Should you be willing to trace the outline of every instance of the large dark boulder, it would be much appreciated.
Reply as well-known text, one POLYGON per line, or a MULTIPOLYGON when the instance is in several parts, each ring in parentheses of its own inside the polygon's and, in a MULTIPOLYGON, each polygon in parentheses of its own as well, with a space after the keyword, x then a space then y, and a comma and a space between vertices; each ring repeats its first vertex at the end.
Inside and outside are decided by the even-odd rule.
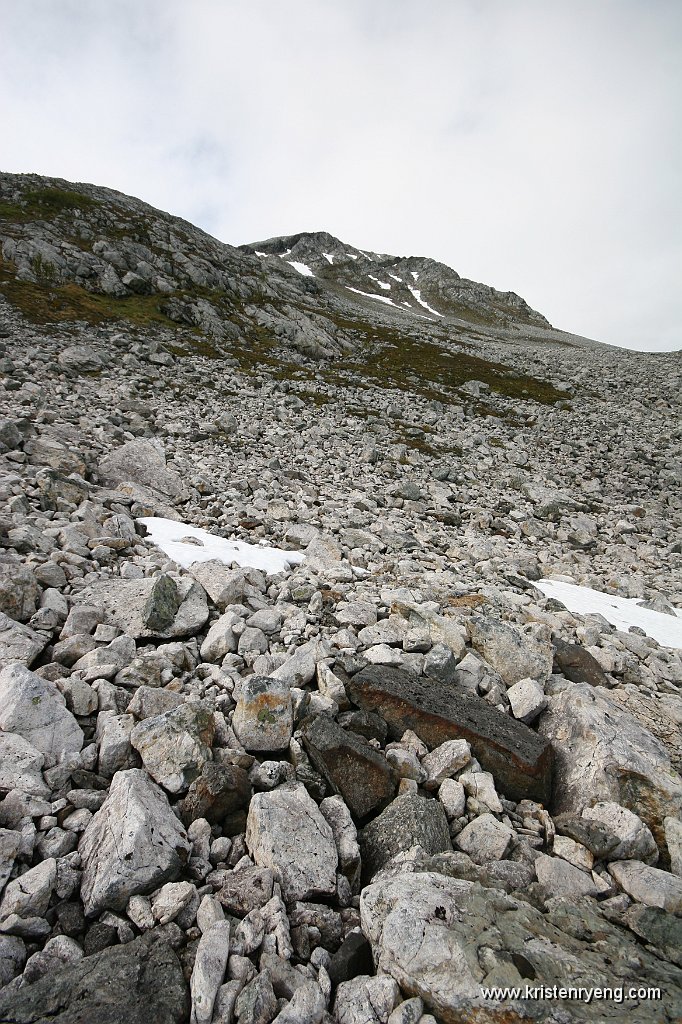
POLYGON ((338 794, 342 796, 354 818, 362 820, 386 805, 394 796, 398 780, 397 774, 390 766, 383 755, 377 751, 362 737, 355 733, 346 731, 329 718, 321 716, 307 720, 303 725, 302 732, 305 748, 313 764, 338 794))
POLYGON ((401 670, 383 666, 368 666, 353 677, 350 684, 351 699, 362 709, 380 714, 388 724, 390 733, 398 740, 407 729, 413 730, 431 749, 450 739, 463 738, 469 742, 473 753, 483 767, 492 773, 501 792, 512 800, 533 799, 548 805, 552 790, 552 744, 520 722, 496 709, 480 698, 463 692, 455 683, 438 682, 424 678, 416 680, 401 670))
POLYGON ((422 797, 414 793, 407 793, 398 797, 378 816, 359 833, 364 878, 369 879, 394 856, 418 844, 429 855, 453 851, 447 819, 442 805, 439 801, 422 797))
POLYGON ((166 940, 152 932, 127 944, 114 946, 50 973, 36 982, 11 993, 0 990, 0 1020, 5 1024, 182 1024, 189 1019, 189 994, 178 957, 166 940))
POLYGON ((559 639, 554 639, 554 659, 553 668, 571 681, 577 683, 587 683, 593 686, 599 686, 610 687, 612 684, 595 658, 582 646, 565 642, 559 639))

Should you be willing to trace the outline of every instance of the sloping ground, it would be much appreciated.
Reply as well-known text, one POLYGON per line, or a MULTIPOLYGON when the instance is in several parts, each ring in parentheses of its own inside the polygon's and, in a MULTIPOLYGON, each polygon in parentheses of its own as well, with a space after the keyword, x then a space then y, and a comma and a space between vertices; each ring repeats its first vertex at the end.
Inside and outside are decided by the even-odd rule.
MULTIPOLYGON (((443 265, 416 257, 401 261, 353 251, 326 234, 306 235, 261 244, 285 254, 287 241, 315 266, 316 275, 302 273, 299 261, 254 255, 254 247, 234 249, 187 223, 112 190, 31 175, 0 176, 0 294, 35 324, 81 321, 95 325, 117 322, 137 328, 167 327, 170 350, 236 358, 243 367, 264 362, 286 376, 292 366, 312 365, 329 379, 347 371, 380 386, 402 378, 436 395, 476 379, 502 395, 527 394, 543 403, 566 399, 565 393, 540 377, 476 350, 482 343, 495 345, 524 327, 543 330, 544 320, 516 296, 467 281, 443 265), (377 277, 407 296, 390 307, 367 296, 382 291, 377 277), (448 313, 447 322, 426 308, 432 300, 448 313), (365 272, 364 265, 373 267, 371 279, 365 272), (402 273, 407 284, 396 282, 402 273)), ((551 370, 549 358, 541 369, 551 370)))

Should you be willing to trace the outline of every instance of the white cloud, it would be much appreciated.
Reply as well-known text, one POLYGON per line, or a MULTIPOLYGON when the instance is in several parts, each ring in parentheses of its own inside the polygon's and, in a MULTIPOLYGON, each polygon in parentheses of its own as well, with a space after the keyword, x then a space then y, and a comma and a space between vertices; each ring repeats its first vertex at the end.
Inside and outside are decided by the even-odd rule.
POLYGON ((558 326, 616 344, 652 349, 680 347, 680 158, 679 115, 682 8, 675 2, 612 0, 555 5, 536 0, 469 2, 402 0, 276 0, 110 1, 100 4, 61 0, 0 0, 3 29, 0 51, 4 170, 29 170, 110 185, 186 217, 232 244, 299 230, 324 229, 363 249, 438 257, 465 275, 519 293, 558 326))

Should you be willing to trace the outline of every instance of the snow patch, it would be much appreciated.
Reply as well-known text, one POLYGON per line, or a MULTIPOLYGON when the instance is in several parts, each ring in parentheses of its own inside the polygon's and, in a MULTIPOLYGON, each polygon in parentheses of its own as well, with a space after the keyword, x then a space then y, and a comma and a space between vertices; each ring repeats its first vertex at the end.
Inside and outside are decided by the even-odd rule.
POLYGON ((294 261, 286 261, 293 267, 302 275, 305 276, 313 277, 315 276, 311 269, 305 264, 300 262, 294 261))
POLYGON ((413 287, 408 286, 408 289, 420 305, 431 313, 438 317, 442 317, 443 315, 429 306, 421 297, 421 293, 419 289, 411 288, 413 287))
POLYGON ((389 297, 378 295, 371 293, 366 293, 358 289, 350 287, 347 287, 348 290, 364 297, 370 298, 395 307, 396 305, 389 297))
POLYGON ((388 276, 390 277, 397 282, 402 284, 403 283, 402 279, 397 276, 392 274, 389 271, 388 276))
POLYGON ((348 252, 345 254, 354 260, 357 260, 358 258, 359 257, 355 254, 348 252))
POLYGON ((284 258, 291 253, 292 249, 290 247, 285 253, 279 254, 280 256, 280 258, 284 258))
POLYGON ((391 286, 390 284, 383 282, 372 275, 368 274, 367 276, 383 289, 386 290, 390 290, 391 286))
POLYGON ((292 565, 302 562, 305 556, 302 552, 286 551, 273 547, 254 545, 239 541, 222 538, 200 528, 161 517, 143 517, 137 520, 148 529, 148 539, 167 554, 171 559, 184 568, 189 568, 193 563, 217 560, 227 565, 235 563, 242 567, 256 568, 272 575, 289 570, 292 565))
POLYGON ((417 282, 419 277, 419 273, 417 272, 412 271, 411 274, 414 279, 415 282, 417 282))
POLYGON ((333 255, 325 253, 322 253, 322 256, 327 260, 330 265, 333 265, 333 259, 334 259, 333 255))
POLYGON ((674 616, 641 607, 638 599, 623 598, 597 591, 591 588, 550 579, 542 579, 533 585, 546 596, 560 601, 569 611, 583 615, 598 613, 619 630, 626 632, 633 626, 641 628, 646 634, 663 646, 682 649, 682 614, 679 612, 674 616))
POLYGON ((263 252, 262 252, 255 250, 255 255, 259 256, 260 257, 268 257, 270 254, 263 252))

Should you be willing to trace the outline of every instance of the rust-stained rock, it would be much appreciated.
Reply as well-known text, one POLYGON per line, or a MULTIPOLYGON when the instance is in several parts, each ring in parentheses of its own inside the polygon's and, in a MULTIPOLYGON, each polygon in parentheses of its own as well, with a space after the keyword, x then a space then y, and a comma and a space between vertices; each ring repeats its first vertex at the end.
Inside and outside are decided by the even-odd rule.
POLYGON ((241 681, 241 689, 234 715, 232 725, 237 737, 247 751, 271 751, 287 749, 291 738, 293 727, 292 701, 289 685, 283 680, 262 676, 251 676, 241 681))
POLYGON ((350 697, 360 708, 380 714, 388 722, 390 734, 399 739, 406 729, 412 729, 431 749, 448 740, 461 737, 469 741, 473 753, 483 767, 492 773, 501 792, 510 799, 517 800, 528 798, 547 804, 551 798, 552 776, 552 745, 520 722, 495 709, 478 697, 462 693, 455 683, 436 682, 423 678, 416 681, 403 671, 384 666, 368 666, 353 677, 350 684, 350 697))

